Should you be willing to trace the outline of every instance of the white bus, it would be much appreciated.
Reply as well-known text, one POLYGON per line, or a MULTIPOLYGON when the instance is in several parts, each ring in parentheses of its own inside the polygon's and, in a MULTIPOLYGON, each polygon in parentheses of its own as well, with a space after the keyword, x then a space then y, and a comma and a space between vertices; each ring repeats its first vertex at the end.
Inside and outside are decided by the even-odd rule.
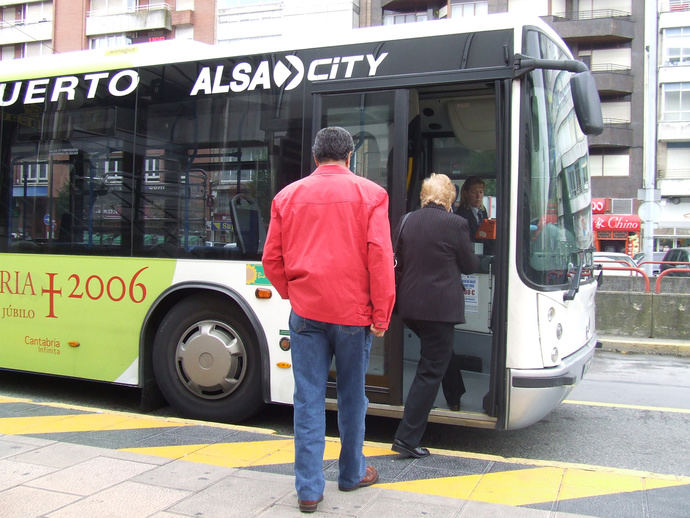
MULTIPOLYGON (((162 42, 109 51, 87 51, 5 63, 0 67, 0 313, 0 368, 139 386, 145 398, 159 391, 182 416, 238 422, 258 412, 265 403, 291 404, 293 389, 288 323, 289 303, 279 298, 264 276, 260 262, 273 197, 282 187, 312 172, 311 143, 317 130, 330 124, 346 127, 357 144, 351 168, 389 190, 391 228, 405 212, 418 208, 421 181, 433 171, 448 174, 459 187, 469 175, 484 178, 495 230, 492 270, 465 277, 467 323, 457 326, 455 347, 467 388, 458 411, 451 411, 440 395, 430 421, 497 429, 515 429, 536 422, 557 406, 583 375, 595 348, 591 205, 586 134, 601 131, 601 110, 592 77, 548 26, 537 19, 522 21, 512 14, 361 29, 304 44, 292 40, 271 48, 212 47, 190 43, 162 42)), ((395 317, 387 335, 374 343, 367 381, 370 414, 400 417, 419 354, 415 336, 395 317)), ((329 389, 329 407, 336 408, 334 382, 329 389)))

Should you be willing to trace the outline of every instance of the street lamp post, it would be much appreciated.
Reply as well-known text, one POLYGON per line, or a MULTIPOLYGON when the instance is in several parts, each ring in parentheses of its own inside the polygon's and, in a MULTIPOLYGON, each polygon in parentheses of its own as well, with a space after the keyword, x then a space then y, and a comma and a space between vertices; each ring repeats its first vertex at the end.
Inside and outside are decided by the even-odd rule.
MULTIPOLYGON (((643 223, 643 245, 642 250, 646 257, 653 258, 654 238, 654 229, 659 219, 660 213, 660 208, 657 202, 658 192, 655 188, 656 176, 656 154, 657 144, 656 140, 657 126, 657 71, 658 13, 657 0, 645 2, 645 68, 646 86, 644 98, 644 133, 643 188, 638 191, 638 199, 643 201, 639 209, 638 213, 643 223)), ((651 275, 652 264, 643 265, 646 273, 651 275)))

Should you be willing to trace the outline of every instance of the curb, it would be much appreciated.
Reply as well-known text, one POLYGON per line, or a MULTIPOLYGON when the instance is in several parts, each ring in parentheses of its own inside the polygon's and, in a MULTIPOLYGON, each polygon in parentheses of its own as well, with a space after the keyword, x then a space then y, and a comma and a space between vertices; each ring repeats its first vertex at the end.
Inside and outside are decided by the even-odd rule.
POLYGON ((690 357, 690 341, 686 340, 666 339, 654 339, 646 338, 599 336, 599 342, 602 344, 600 350, 624 353, 634 353, 686 357, 690 357))

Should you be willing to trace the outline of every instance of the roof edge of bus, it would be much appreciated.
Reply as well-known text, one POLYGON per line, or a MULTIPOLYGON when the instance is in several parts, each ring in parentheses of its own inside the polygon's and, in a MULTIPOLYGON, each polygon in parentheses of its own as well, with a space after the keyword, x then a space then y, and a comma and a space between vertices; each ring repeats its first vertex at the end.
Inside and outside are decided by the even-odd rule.
POLYGON ((148 65, 195 61, 218 58, 257 55, 265 53, 288 52, 322 47, 323 48, 376 41, 386 41, 478 31, 517 28, 527 25, 536 26, 558 39, 558 34, 542 20, 535 16, 510 13, 496 13, 478 17, 426 21, 407 24, 373 26, 327 33, 328 27, 319 32, 312 29, 298 34, 287 34, 278 38, 265 41, 246 40, 228 44, 213 45, 193 40, 174 39, 138 44, 119 48, 73 51, 9 61, 0 65, 0 83, 16 80, 89 72, 99 70, 114 70, 148 65))

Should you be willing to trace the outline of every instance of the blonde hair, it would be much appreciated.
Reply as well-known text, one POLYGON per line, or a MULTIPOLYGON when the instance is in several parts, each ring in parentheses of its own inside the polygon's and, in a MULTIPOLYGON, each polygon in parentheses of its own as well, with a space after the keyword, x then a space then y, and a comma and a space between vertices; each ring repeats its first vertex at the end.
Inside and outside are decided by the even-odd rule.
POLYGON ((423 181, 420 194, 420 200, 422 208, 430 203, 441 205, 447 210, 450 210, 452 204, 455 200, 456 196, 456 190, 454 185, 448 176, 444 174, 433 173, 423 181))

